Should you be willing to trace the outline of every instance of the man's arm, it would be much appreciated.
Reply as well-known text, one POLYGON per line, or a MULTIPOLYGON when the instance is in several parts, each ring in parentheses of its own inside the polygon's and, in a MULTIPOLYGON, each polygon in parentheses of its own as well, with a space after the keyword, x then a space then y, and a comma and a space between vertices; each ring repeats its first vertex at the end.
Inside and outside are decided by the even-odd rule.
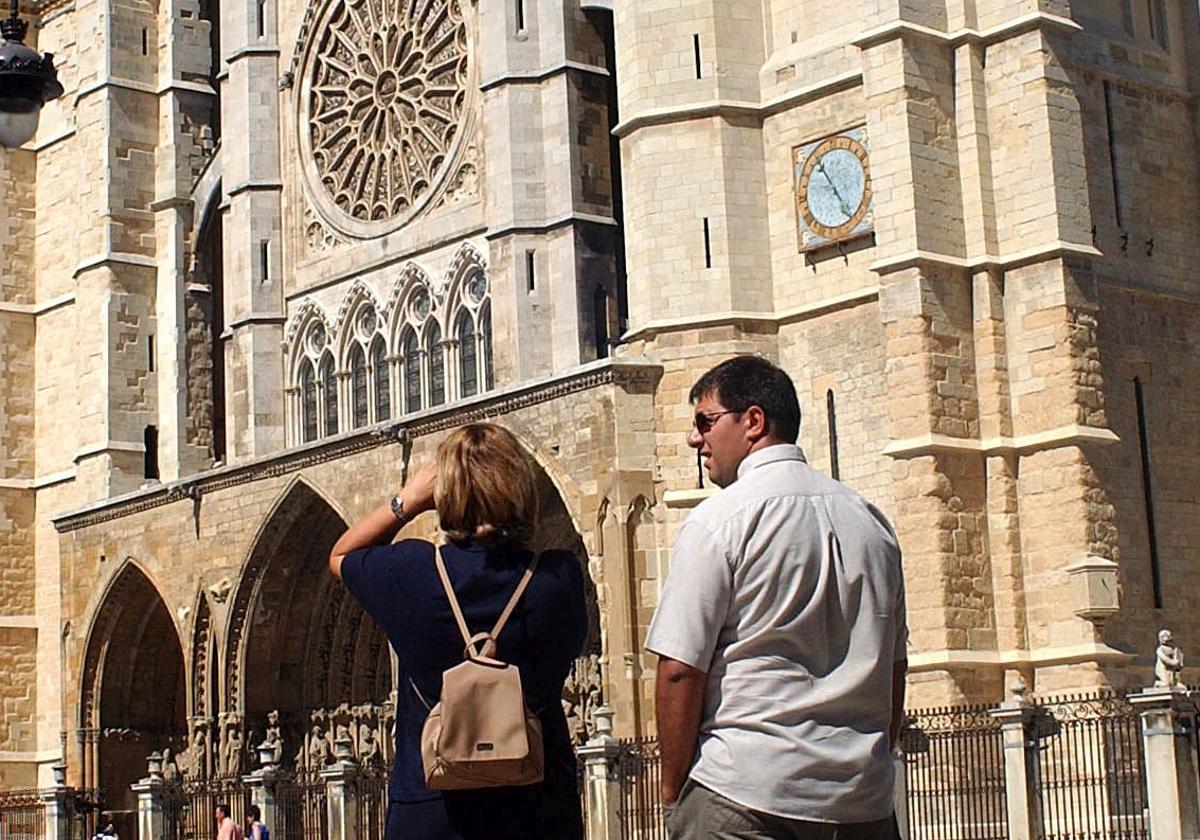
POLYGON ((707 679, 707 673, 676 660, 661 656, 657 668, 656 701, 656 721, 662 759, 660 784, 663 803, 670 805, 676 801, 695 757, 697 747, 707 679))
POLYGON ((908 664, 907 659, 896 661, 893 667, 892 682, 892 700, 890 734, 890 748, 895 749, 898 743, 904 718, 904 709, 906 686, 906 679, 908 664))

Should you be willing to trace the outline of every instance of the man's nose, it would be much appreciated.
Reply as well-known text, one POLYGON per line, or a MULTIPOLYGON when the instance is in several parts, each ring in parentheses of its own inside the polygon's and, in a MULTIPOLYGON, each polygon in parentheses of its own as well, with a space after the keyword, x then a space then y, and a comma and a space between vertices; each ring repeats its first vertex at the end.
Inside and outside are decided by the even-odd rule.
POLYGON ((688 433, 687 442, 690 447, 698 449, 703 445, 703 437, 699 431, 693 426, 688 433))

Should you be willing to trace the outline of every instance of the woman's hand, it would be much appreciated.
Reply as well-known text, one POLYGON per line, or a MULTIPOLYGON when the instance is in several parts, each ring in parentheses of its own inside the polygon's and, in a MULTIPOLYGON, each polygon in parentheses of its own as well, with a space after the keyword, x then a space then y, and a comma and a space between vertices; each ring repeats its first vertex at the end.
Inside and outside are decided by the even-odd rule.
POLYGON ((331 550, 329 558, 329 568, 334 575, 340 578, 341 566, 346 554, 355 550, 372 546, 389 544, 406 522, 427 511, 434 509, 434 491, 437 475, 436 461, 430 460, 422 465, 415 471, 399 494, 403 504, 404 522, 397 518, 392 511, 390 497, 370 513, 355 523, 340 537, 331 550))
POLYGON ((435 460, 431 459, 421 465, 412 475, 400 493, 406 518, 411 519, 424 512, 434 509, 435 505, 434 494, 437 476, 437 466, 435 460))

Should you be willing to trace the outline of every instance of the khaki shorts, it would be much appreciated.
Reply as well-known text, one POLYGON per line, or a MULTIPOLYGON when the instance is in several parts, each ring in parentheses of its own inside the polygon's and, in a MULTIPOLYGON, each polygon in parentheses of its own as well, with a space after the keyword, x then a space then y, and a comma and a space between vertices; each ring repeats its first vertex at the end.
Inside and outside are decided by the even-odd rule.
POLYGON ((667 827, 671 840, 895 840, 898 836, 894 817, 866 823, 835 824, 783 818, 751 809, 732 801, 689 779, 685 784, 676 803, 665 807, 667 827))

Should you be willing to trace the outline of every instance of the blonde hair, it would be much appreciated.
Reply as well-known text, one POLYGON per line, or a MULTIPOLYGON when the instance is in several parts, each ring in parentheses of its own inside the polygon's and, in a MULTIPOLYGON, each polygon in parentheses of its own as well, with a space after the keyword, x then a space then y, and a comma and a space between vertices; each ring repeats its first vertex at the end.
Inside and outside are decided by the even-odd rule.
POLYGON ((434 496, 441 529, 451 541, 477 540, 489 544, 508 542, 527 547, 532 541, 539 510, 539 495, 534 465, 514 435, 506 429, 491 423, 472 423, 456 429, 439 445, 436 456, 437 468, 434 496))

